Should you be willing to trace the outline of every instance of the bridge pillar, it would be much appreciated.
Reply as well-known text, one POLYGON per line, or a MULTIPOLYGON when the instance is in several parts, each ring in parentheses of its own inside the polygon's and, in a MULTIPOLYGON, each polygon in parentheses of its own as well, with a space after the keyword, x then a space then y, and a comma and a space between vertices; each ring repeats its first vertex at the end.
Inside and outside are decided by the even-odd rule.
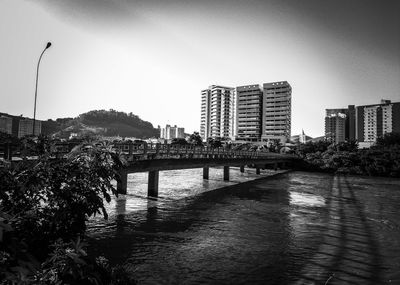
POLYGON ((209 167, 203 167, 203 179, 209 179, 209 167))
POLYGON ((277 171, 278 167, 278 163, 274 163, 274 170, 277 171))
POLYGON ((157 170, 153 170, 155 171, 149 171, 148 176, 148 196, 151 197, 158 197, 158 193, 159 175, 159 171, 157 170))
POLYGON ((240 166, 240 172, 243 173, 244 173, 244 166, 240 166))
POLYGON ((223 169, 224 173, 223 175, 224 177, 224 181, 229 181, 229 166, 224 166, 224 171, 223 169))
POLYGON ((127 193, 127 183, 128 173, 124 171, 120 171, 119 176, 120 174, 120 181, 117 181, 117 190, 118 194, 122 194, 126 195, 127 193))
POLYGON ((258 167, 256 167, 256 174, 259 175, 260 173, 260 168, 258 167))

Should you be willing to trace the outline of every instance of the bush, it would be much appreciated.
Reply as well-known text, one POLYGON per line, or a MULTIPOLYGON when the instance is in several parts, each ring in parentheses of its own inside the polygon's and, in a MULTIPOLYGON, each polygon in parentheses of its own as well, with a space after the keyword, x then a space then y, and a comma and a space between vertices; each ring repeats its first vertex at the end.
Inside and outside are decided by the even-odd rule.
POLYGON ((400 144, 389 145, 385 144, 378 145, 371 149, 367 150, 360 150, 356 148, 357 144, 354 142, 335 144, 327 146, 326 151, 320 152, 327 145, 323 144, 318 144, 308 143, 299 148, 299 155, 303 158, 304 162, 299 168, 309 170, 313 170, 335 172, 364 175, 377 176, 383 176, 400 177, 400 144))
POLYGON ((100 214, 107 218, 107 213, 105 209, 103 199, 109 202, 112 194, 117 196, 117 192, 111 181, 118 178, 118 168, 122 166, 118 155, 105 145, 86 145, 83 152, 78 146, 70 153, 66 159, 52 159, 48 152, 48 141, 44 139, 35 142, 28 142, 38 150, 43 152, 36 161, 26 160, 16 164, 3 163, 0 167, 0 280, 6 280, 1 284, 29 282, 36 278, 44 278, 43 284, 57 284, 61 280, 65 281, 75 277, 85 283, 66 282, 72 284, 97 284, 94 280, 96 271, 101 271, 94 261, 90 263, 83 250, 83 244, 79 241, 84 238, 86 223, 89 217, 100 214), (54 273, 57 278, 50 277, 54 273), (75 243, 70 242, 77 239, 75 243))
POLYGON ((383 137, 379 137, 376 142, 375 146, 379 148, 380 147, 388 147, 397 145, 398 147, 400 144, 400 133, 386 133, 383 137))

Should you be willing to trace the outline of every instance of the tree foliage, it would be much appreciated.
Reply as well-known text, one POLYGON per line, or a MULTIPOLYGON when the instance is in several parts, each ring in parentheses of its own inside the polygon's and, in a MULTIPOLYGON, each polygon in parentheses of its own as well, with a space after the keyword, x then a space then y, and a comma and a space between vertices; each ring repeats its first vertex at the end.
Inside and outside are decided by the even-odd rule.
POLYGON ((300 144, 299 148, 298 149, 298 153, 303 156, 309 153, 324 152, 327 150, 329 145, 331 145, 331 143, 327 141, 323 141, 313 142, 310 141, 304 144, 300 144))
POLYGON ((138 116, 131 113, 120 112, 112 109, 108 110, 94 110, 80 115, 77 120, 82 123, 91 126, 95 126, 99 127, 106 128, 106 135, 111 135, 129 136, 140 137, 140 138, 157 136, 158 130, 154 128, 152 124, 149 122, 141 120, 138 116))
POLYGON ((300 146, 297 153, 303 160, 302 169, 320 171, 336 172, 375 176, 383 176, 400 177, 400 145, 397 141, 396 136, 391 135, 379 141, 376 146, 370 149, 358 149, 358 144, 355 142, 344 142, 337 144, 329 144, 326 142, 312 143, 310 142, 300 146))
POLYGON ((213 148, 217 148, 222 147, 222 143, 221 138, 215 138, 209 137, 207 140, 208 147, 209 146, 213 148))
POLYGON ((188 140, 189 143, 195 146, 203 146, 203 142, 201 137, 199 133, 197 132, 193 132, 195 133, 191 134, 188 140))
POLYGON ((100 214, 107 218, 107 213, 104 206, 104 201, 110 202, 112 195, 118 195, 111 180, 118 179, 118 170, 122 162, 110 146, 104 144, 86 145, 84 149, 77 147, 64 159, 54 160, 48 153, 48 142, 44 137, 35 142, 27 141, 26 144, 33 144, 37 150, 42 150, 37 160, 31 161, 25 160, 16 164, 12 164, 4 162, 0 166, 0 280, 5 280, 4 284, 22 283, 34 280, 44 282, 43 284, 98 284, 90 276, 100 270, 95 262, 90 262, 82 248, 80 241, 84 236, 86 228, 86 222, 89 217, 100 214), (48 280, 49 274, 57 275, 48 280), (74 244, 70 242, 76 240, 74 244))
POLYGON ((388 147, 396 145, 400 145, 400 133, 396 133, 392 132, 394 133, 387 133, 383 136, 378 138, 376 143, 376 147, 388 147))
POLYGON ((172 138, 171 145, 186 145, 189 143, 185 140, 187 139, 181 138, 174 138, 173 140, 172 138))

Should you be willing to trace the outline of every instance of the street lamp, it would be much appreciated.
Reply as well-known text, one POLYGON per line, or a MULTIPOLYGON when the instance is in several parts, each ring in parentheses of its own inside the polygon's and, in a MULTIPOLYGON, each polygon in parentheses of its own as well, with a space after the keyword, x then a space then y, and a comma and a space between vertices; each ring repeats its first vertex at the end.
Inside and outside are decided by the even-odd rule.
POLYGON ((46 46, 42 52, 39 58, 37 66, 36 81, 35 93, 34 108, 33 128, 33 133, 31 134, 35 135, 35 131, 36 115, 36 110, 37 92, 38 82, 39 68, 39 64, 40 66, 41 59, 45 51, 51 46, 51 42, 48 42, 46 45, 46 46))

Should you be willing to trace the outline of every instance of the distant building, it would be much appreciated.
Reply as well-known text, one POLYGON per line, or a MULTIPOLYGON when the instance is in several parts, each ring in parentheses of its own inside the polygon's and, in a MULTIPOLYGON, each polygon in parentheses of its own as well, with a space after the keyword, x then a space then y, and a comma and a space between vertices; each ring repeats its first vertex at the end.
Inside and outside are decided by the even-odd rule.
POLYGON ((299 137, 299 142, 304 144, 305 143, 307 142, 307 137, 304 132, 304 130, 302 130, 302 133, 299 137))
POLYGON ((329 141, 336 143, 347 141, 351 141, 355 140, 355 109, 354 105, 349 105, 348 108, 330 109, 326 109, 325 122, 325 138, 329 141))
POLYGON ((326 140, 325 136, 319 136, 321 137, 316 137, 311 139, 310 142, 314 143, 323 141, 327 141, 326 140))
POLYGON ((201 92, 201 117, 200 134, 203 140, 213 137, 229 138, 244 142, 266 142, 276 140, 284 143, 290 139, 291 131, 291 85, 286 81, 280 82, 264 83, 262 88, 259 84, 240 86, 235 88, 213 85, 201 92))
POLYGON ((377 138, 382 136, 387 133, 396 132, 400 132, 400 102, 393 103, 389 100, 381 100, 381 104, 358 106, 356 108, 356 137, 360 145, 365 146, 371 145, 376 142, 377 138))
MULTIPOLYGON (((19 119, 18 136, 20 138, 26 136, 33 135, 33 120, 29 119, 21 119, 20 121, 19 119)), ((36 120, 35 123, 35 130, 34 135, 37 136, 41 133, 41 121, 36 120)))
POLYGON ((200 132, 200 136, 205 140, 210 137, 230 138, 233 139, 235 130, 234 126, 235 120, 235 89, 231 87, 213 85, 201 91, 201 113, 200 132))
POLYGON ((325 136, 327 140, 336 143, 344 142, 345 140, 346 122, 347 116, 344 112, 340 112, 328 115, 328 111, 326 116, 325 119, 325 136))
POLYGON ((290 85, 286 80, 282 82, 264 83, 263 86, 263 108, 262 119, 261 140, 263 141, 280 140, 283 144, 290 139, 291 135, 291 97, 292 89, 290 85))
POLYGON ((244 141, 261 141, 261 129, 263 98, 263 91, 259 85, 247 85, 245 86, 241 86, 236 88, 236 139, 244 141))
POLYGON ((290 141, 292 141, 294 143, 303 143, 301 144, 307 143, 307 142, 312 140, 313 138, 309 136, 307 136, 304 132, 304 130, 301 131, 303 132, 299 135, 295 135, 290 137, 290 141))
POLYGON ((12 121, 13 121, 11 117, 1 116, 0 119, 0 132, 6 133, 11 135, 12 133, 12 121))
POLYGON ((176 138, 183 138, 185 137, 184 128, 180 128, 176 125, 172 127, 171 126, 167 124, 165 128, 159 128, 160 132, 160 138, 170 140, 176 138))

